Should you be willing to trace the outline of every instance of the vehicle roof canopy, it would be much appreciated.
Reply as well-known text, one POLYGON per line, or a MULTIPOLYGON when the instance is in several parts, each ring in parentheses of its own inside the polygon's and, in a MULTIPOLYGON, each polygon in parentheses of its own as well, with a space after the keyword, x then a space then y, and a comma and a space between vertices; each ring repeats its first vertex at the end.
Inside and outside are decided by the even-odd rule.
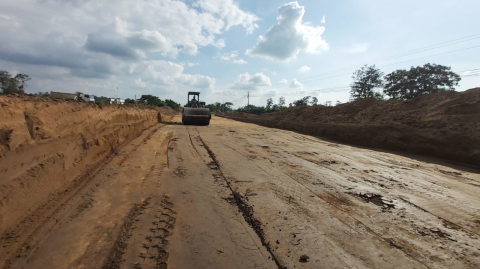
POLYGON ((190 92, 189 90, 188 95, 200 95, 200 92, 190 92))

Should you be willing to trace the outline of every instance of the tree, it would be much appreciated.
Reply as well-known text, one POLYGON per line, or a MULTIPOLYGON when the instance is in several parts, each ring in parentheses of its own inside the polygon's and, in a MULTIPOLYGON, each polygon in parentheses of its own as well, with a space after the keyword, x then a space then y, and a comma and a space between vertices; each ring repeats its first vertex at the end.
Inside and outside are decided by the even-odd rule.
POLYGON ((342 104, 338 99, 335 104, 335 106, 342 104))
POLYGON ((310 96, 307 96, 295 101, 293 103, 294 106, 308 106, 309 104, 309 102, 310 96))
POLYGON ((160 102, 156 105, 161 106, 162 102, 166 105, 162 105, 164 106, 168 106, 172 108, 172 109, 176 109, 180 107, 181 105, 181 104, 174 101, 170 99, 166 99, 164 102, 160 100, 160 102))
POLYGON ((281 107, 285 107, 285 99, 282 95, 281 97, 279 97, 278 105, 281 107))
POLYGON ((375 65, 369 66, 365 65, 358 70, 354 72, 352 77, 354 81, 351 85, 351 99, 356 100, 362 98, 374 97, 374 88, 381 87, 383 86, 383 72, 376 68, 375 65))
POLYGON ((271 109, 273 104, 273 100, 272 98, 268 98, 267 101, 266 109, 269 110, 271 109))
POLYGON ((35 96, 39 97, 43 97, 47 98, 50 97, 50 93, 48 92, 43 92, 39 91, 38 93, 34 94, 35 96))
POLYGON ((231 109, 232 111, 231 106, 233 106, 233 103, 229 102, 224 102, 226 103, 221 104, 221 111, 224 112, 231 111, 231 109))
POLYGON ((18 74, 14 77, 15 81, 15 84, 19 90, 23 95, 24 91, 24 90, 26 86, 26 82, 32 79, 27 75, 25 74, 18 74))
POLYGON ((18 74, 14 77, 6 71, 0 71, 0 87, 2 90, 3 94, 11 94, 13 93, 24 94, 24 90, 26 86, 26 82, 31 79, 28 75, 24 74, 18 74))
POLYGON ((210 112, 216 112, 217 110, 217 108, 215 104, 209 104, 204 107, 209 108, 210 112))
POLYGON ((151 95, 142 95, 140 98, 140 100, 146 100, 146 104, 148 105, 157 106, 159 104, 160 100, 158 97, 151 95))
POLYGON ((386 85, 383 93, 393 99, 410 99, 421 95, 434 93, 444 91, 454 91, 456 87, 461 79, 459 75, 451 71, 450 67, 428 63, 423 66, 413 67, 408 70, 397 70, 385 76, 386 85))
POLYGON ((317 105, 318 103, 318 98, 316 97, 312 97, 311 105, 317 105))
POLYGON ((263 106, 248 105, 248 106, 241 107, 237 109, 237 111, 245 113, 255 114, 260 115, 258 114, 263 114, 267 112, 265 107, 263 106))
POLYGON ((332 106, 332 102, 330 101, 326 101, 325 104, 325 106, 332 106))
POLYGON ((215 104, 216 108, 216 111, 221 111, 222 104, 220 102, 216 102, 215 104))

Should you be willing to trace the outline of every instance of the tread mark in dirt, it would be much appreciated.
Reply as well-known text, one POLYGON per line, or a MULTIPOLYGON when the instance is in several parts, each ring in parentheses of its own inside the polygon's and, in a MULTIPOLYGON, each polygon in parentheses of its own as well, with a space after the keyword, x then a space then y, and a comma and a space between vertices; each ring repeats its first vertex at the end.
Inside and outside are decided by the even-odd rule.
MULTIPOLYGON (((144 252, 141 252, 141 257, 145 259, 149 259, 157 264, 155 268, 163 269, 167 269, 167 261, 170 254, 165 250, 168 243, 167 239, 171 234, 176 221, 175 215, 176 213, 170 208, 174 205, 169 201, 167 196, 164 196, 158 206, 158 211, 155 215, 155 217, 151 223, 151 227, 149 228, 150 234, 145 237, 145 243, 143 244, 144 252)), ((140 264, 136 264, 136 268, 143 268, 140 264)))
POLYGON ((134 227, 135 222, 139 221, 139 217, 143 214, 146 208, 151 204, 157 211, 152 219, 144 219, 144 221, 150 221, 149 234, 144 238, 144 242, 142 246, 143 250, 138 257, 142 258, 143 262, 134 262, 132 267, 138 269, 145 268, 149 268, 166 269, 169 253, 165 250, 168 243, 167 239, 171 234, 176 220, 175 216, 176 212, 171 209, 173 205, 169 200, 167 196, 162 196, 159 202, 152 201, 152 197, 147 197, 142 204, 136 204, 129 213, 123 226, 122 231, 117 240, 108 261, 104 264, 103 269, 119 268, 124 261, 124 254, 128 246, 128 240, 132 235, 132 231, 137 227, 134 227))
MULTIPOLYGON (((273 253, 270 243, 266 241, 264 232, 262 227, 262 223, 254 217, 254 211, 253 207, 247 204, 244 197, 239 193, 234 190, 230 183, 224 175, 217 160, 215 155, 209 147, 205 143, 199 134, 198 139, 201 144, 207 151, 209 155, 212 160, 212 162, 206 165, 210 167, 215 165, 219 173, 221 178, 223 178, 231 192, 236 205, 242 213, 244 219, 253 229, 259 238, 262 244, 267 250, 270 254, 273 260, 279 269, 286 269, 286 267, 280 264, 277 258, 273 253)), ((192 142, 190 134, 189 133, 190 141, 192 142)), ((199 152, 195 149, 197 153, 199 152)))
POLYGON ((106 269, 115 268, 119 268, 123 260, 122 257, 127 247, 127 241, 130 236, 133 229, 133 225, 137 217, 142 214, 145 209, 150 203, 151 197, 147 197, 142 204, 134 204, 134 205, 126 217, 120 233, 117 239, 111 252, 110 257, 107 261, 102 268, 106 269))

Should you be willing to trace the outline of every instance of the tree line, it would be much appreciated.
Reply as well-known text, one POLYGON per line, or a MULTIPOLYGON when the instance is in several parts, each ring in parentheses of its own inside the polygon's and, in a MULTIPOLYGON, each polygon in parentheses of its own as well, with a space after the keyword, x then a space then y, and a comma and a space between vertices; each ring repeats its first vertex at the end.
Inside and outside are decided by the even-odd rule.
MULTIPOLYGON (((394 71, 386 75, 374 65, 366 65, 355 71, 352 76, 353 81, 350 86, 350 100, 356 100, 366 98, 374 98, 380 100, 392 99, 405 100, 413 98, 422 95, 435 93, 445 91, 454 91, 461 79, 459 75, 451 71, 451 67, 428 63, 422 66, 412 67, 409 70, 401 69, 394 71)), ((261 114, 280 111, 286 109, 284 97, 279 97, 279 104, 273 104, 272 98, 267 99, 267 106, 260 106, 250 105, 238 108, 238 111, 253 114, 261 114)), ((299 106, 311 106, 318 105, 318 97, 306 96, 290 103, 288 107, 299 106)), ((332 106, 332 101, 327 101, 322 105, 327 106, 332 106)), ((335 105, 342 104, 338 100, 335 105)))
POLYGON ((413 98, 422 95, 446 91, 454 91, 456 86, 458 86, 461 79, 459 75, 451 71, 451 68, 446 66, 428 63, 422 66, 412 67, 409 70, 401 69, 394 71, 386 75, 374 65, 370 66, 366 65, 355 71, 352 77, 354 82, 350 85, 351 89, 350 94, 352 100, 371 97, 382 100, 387 98, 405 100, 413 98))
MULTIPOLYGON (((169 107, 176 110, 177 108, 181 107, 181 104, 174 101, 170 99, 167 99, 163 100, 156 96, 150 95, 142 95, 139 100, 145 104, 148 105, 162 107, 169 107)), ((126 104, 130 103, 131 104, 135 103, 135 101, 136 100, 127 98, 125 101, 126 104)))

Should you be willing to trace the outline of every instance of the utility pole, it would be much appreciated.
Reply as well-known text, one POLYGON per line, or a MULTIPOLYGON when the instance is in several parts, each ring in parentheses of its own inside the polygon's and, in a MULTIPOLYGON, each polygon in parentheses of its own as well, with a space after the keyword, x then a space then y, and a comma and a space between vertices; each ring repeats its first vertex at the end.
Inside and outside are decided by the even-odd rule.
POLYGON ((247 91, 247 111, 249 114, 249 91, 247 91))

